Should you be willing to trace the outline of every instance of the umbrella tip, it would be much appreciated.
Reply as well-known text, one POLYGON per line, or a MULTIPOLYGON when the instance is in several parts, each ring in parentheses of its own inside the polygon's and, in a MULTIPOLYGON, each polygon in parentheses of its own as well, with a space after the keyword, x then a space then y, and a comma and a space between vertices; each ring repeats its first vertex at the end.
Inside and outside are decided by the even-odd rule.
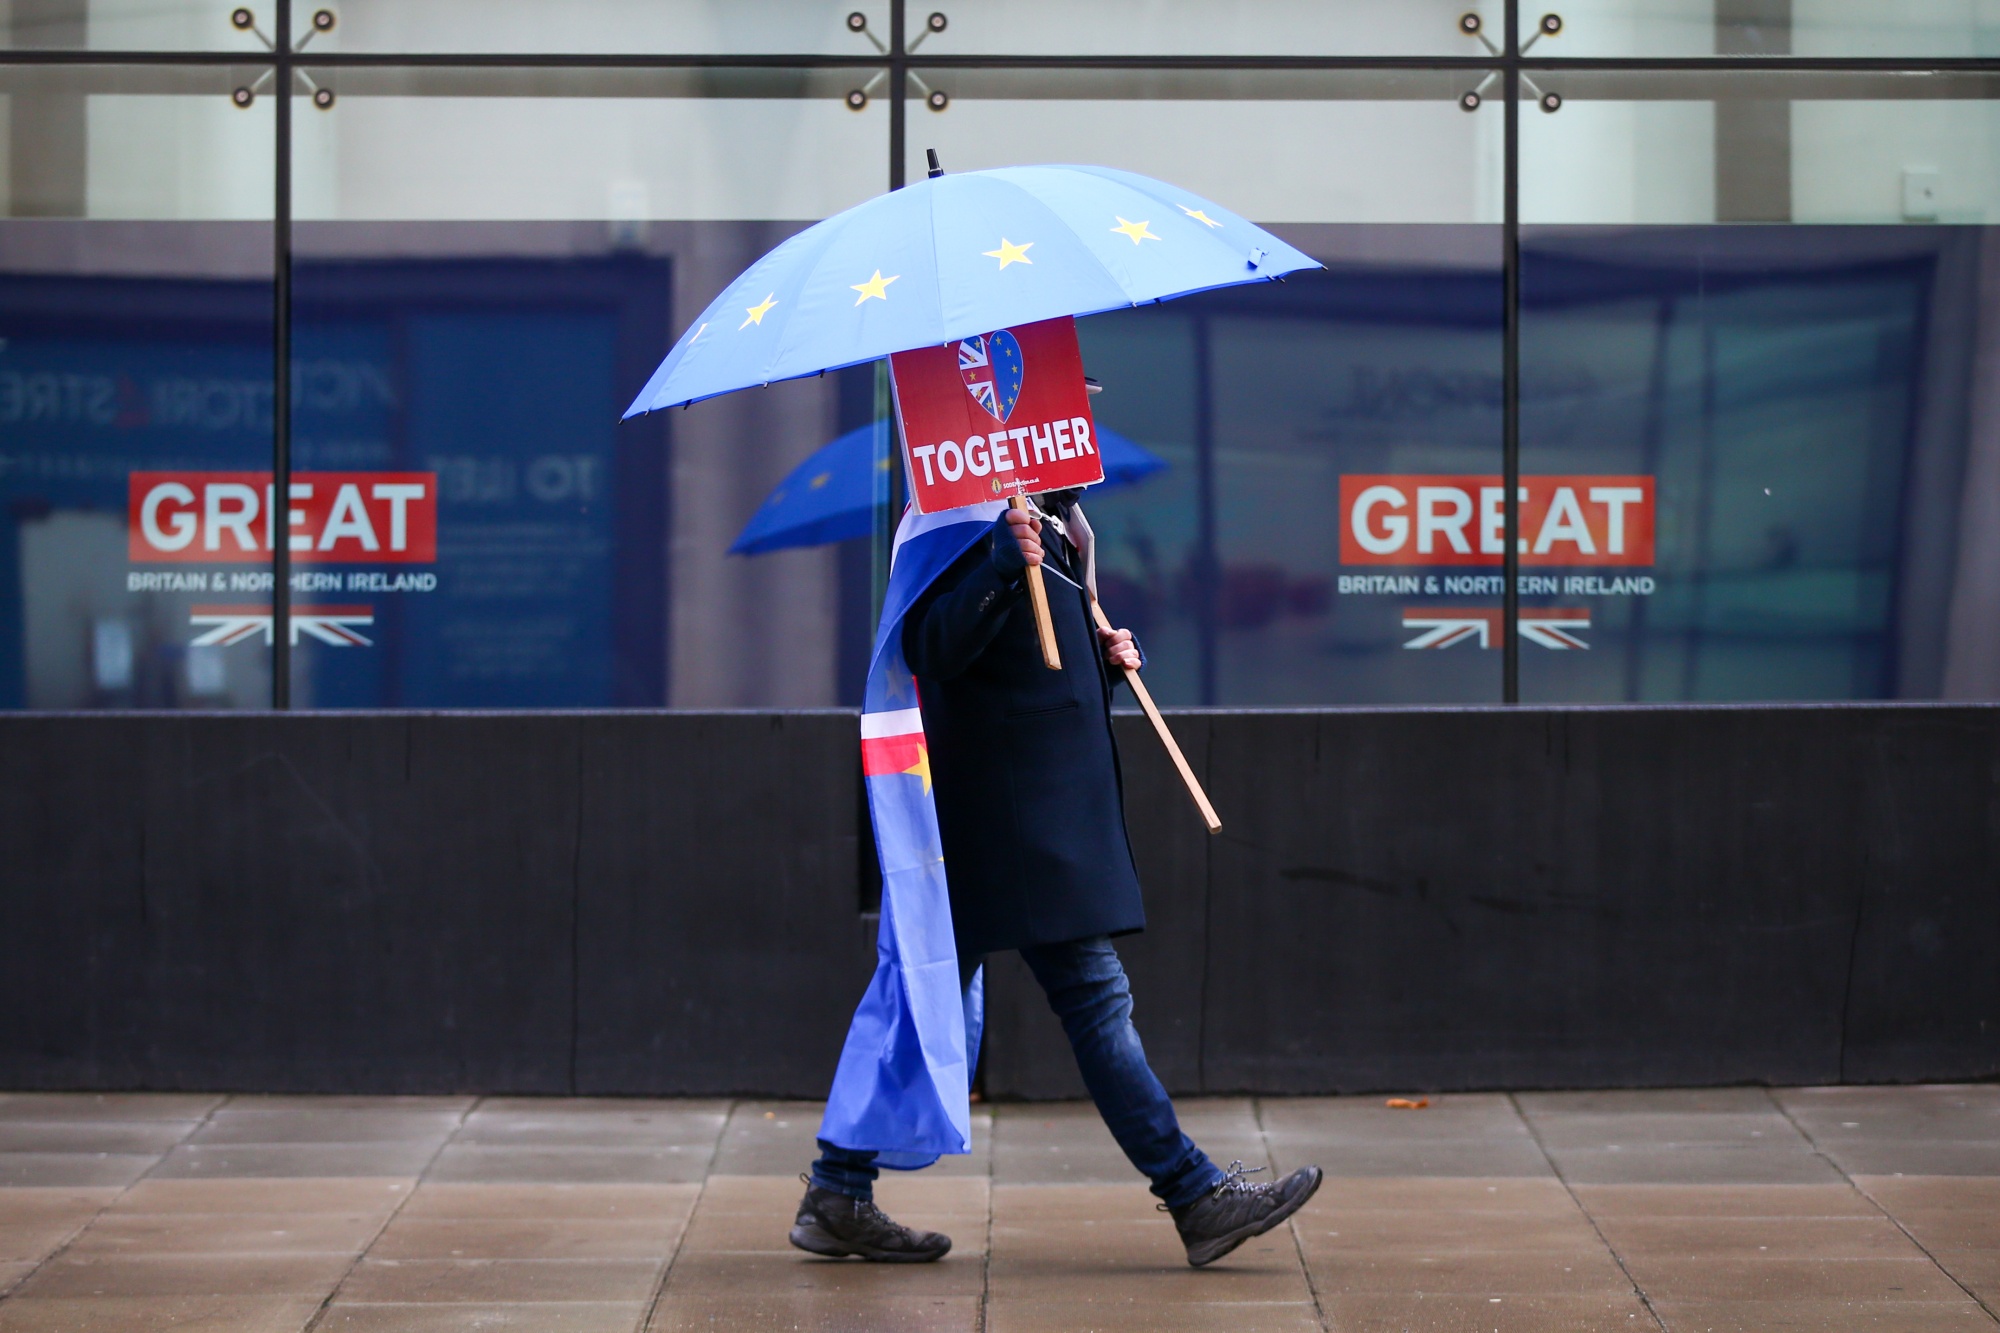
POLYGON ((939 162, 937 151, 933 149, 926 149, 928 165, 928 177, 933 179, 942 176, 944 172, 939 162))

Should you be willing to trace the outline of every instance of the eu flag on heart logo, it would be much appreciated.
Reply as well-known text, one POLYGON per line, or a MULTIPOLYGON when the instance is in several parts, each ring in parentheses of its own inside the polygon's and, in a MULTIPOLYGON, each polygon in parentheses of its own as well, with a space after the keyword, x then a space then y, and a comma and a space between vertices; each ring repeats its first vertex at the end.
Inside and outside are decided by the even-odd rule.
POLYGON ((998 421, 1006 422, 1019 398, 1024 380, 1025 364, 1020 345, 1012 332, 1003 330, 963 339, 958 346, 958 363, 962 379, 975 402, 998 421))

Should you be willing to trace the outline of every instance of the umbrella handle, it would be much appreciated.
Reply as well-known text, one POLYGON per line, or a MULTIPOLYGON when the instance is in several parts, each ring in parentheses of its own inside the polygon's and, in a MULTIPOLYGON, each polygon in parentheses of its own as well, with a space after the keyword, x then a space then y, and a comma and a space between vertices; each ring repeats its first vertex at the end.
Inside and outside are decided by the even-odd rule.
MULTIPOLYGON (((1210 834, 1220 833, 1221 822, 1148 691, 1141 680, 1137 668, 1123 668, 1127 680, 1182 778, 1210 834)), ((1114 628, 1093 595, 1090 606, 1096 622, 1101 630, 1110 631, 1114 628)))
MULTIPOLYGON (((1042 655, 1046 668, 1059 671, 1062 667, 1041 568, 1037 565, 1026 568, 1027 581, 1042 655)), ((1009 498, 1009 508, 1016 510, 1025 510, 1027 505, 1021 496, 1015 495, 1009 498)))

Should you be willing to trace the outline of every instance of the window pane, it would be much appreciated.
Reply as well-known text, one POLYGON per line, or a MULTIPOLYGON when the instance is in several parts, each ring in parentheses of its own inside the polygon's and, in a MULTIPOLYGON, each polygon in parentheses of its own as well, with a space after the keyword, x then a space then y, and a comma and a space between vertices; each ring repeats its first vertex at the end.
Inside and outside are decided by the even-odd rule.
POLYGON ((1957 0, 1658 0, 1574 0, 1559 4, 1521 8, 1524 41, 1535 34, 1542 15, 1552 11, 1561 15, 1561 32, 1536 44, 1533 57, 1684 57, 1717 55, 1843 57, 1979 57, 2000 54, 2000 13, 1988 5, 1957 0))
POLYGON ((268 517, 273 357, 271 103, 261 96, 239 109, 230 93, 256 84, 255 70, 16 66, 0 69, 0 116, 9 126, 0 233, 0 707, 47 709, 118 707, 260 708, 269 704, 270 579, 268 517))
POLYGON ((1431 530, 1375 553, 1346 540, 1354 503, 1372 483, 1402 488, 1413 506, 1425 478, 1497 477, 1500 467, 1499 106, 1489 102, 1468 114, 1458 102, 1480 74, 920 70, 926 89, 948 93, 943 112, 911 111, 912 174, 931 145, 952 171, 1014 162, 1084 160, 1140 171, 1199 192, 1268 226, 1330 269, 1085 320, 1078 327, 1088 370, 1106 385, 1093 407, 1101 423, 1160 456, 1169 467, 1137 485, 1091 496, 1107 610, 1142 634, 1156 694, 1172 703, 1246 706, 1499 699, 1498 643, 1498 554, 1472 553, 1468 568, 1438 568, 1431 530))
POLYGON ((1530 595, 1524 597, 1523 666, 1525 699, 1681 700, 1990 697, 2000 692, 2000 654, 1984 627, 1995 578, 1981 542, 2000 458, 1986 365, 2000 302, 1994 282, 2000 173, 1991 150, 1995 103, 1977 100, 1978 82, 1947 75, 1560 76, 1561 110, 1524 122, 1523 212, 1548 224, 1523 229, 1523 458, 1530 595))
POLYGON ((0 8, 0 49, 84 49, 109 52, 160 51, 239 51, 252 58, 268 51, 274 11, 269 4, 251 6, 251 24, 239 28, 232 18, 238 7, 213 0, 16 0, 0 8))
POLYGON ((1496 41, 1503 7, 1499 4, 1414 0, 1378 5, 1360 0, 1242 0, 1227 4, 1160 4, 1145 0, 1095 0, 1089 4, 1063 3, 1059 0, 985 0, 974 5, 911 5, 908 20, 912 41, 918 38, 930 13, 943 12, 949 26, 922 39, 924 54, 1149 55, 1253 56, 1258 55, 1365 55, 1376 54, 1478 56, 1485 50, 1458 26, 1466 11, 1482 12, 1496 41))
POLYGON ((877 193, 886 183, 886 102, 849 111, 842 96, 856 77, 727 70, 507 72, 313 69, 314 85, 338 90, 331 109, 298 111, 295 344, 301 365, 348 369, 302 382, 295 410, 295 466, 337 498, 348 485, 382 549, 367 554, 359 534, 316 537, 314 600, 347 609, 360 642, 313 642, 299 656, 295 697, 325 706, 781 706, 837 703, 871 629, 867 541, 747 557, 727 553, 742 526, 794 465, 875 413, 872 369, 747 392, 622 424, 617 420, 678 334, 741 269, 811 221, 877 193), (380 486, 415 486, 401 553, 390 549, 394 514, 380 486), (416 514, 435 519, 435 550, 423 547, 416 514))
POLYGON ((336 15, 335 25, 315 38, 311 51, 419 53, 423 52, 670 54, 804 54, 869 58, 881 53, 870 34, 887 43, 890 23, 888 0, 626 0, 594 0, 587 4, 550 4, 543 0, 347 0, 331 5, 312 0, 293 2, 294 30, 303 35, 321 10, 336 15), (858 12, 866 19, 867 31, 850 30, 846 17, 858 12))

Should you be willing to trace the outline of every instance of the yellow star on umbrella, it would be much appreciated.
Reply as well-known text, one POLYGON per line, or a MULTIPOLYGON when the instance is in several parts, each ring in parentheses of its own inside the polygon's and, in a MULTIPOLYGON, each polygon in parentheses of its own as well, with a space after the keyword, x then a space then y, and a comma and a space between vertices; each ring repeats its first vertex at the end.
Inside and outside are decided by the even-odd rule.
POLYGON ((906 775, 915 775, 921 778, 925 793, 928 794, 931 788, 931 770, 928 760, 927 746, 919 745, 916 762, 909 768, 902 771, 906 775))
POLYGON ((993 257, 999 260, 999 269, 1004 270, 1009 264, 1018 263, 1033 265, 1026 252, 1033 246, 1033 242, 1014 244, 1003 236, 1000 242, 1000 248, 993 251, 981 252, 987 257, 993 257))
POLYGON ((885 278, 877 268, 870 279, 860 284, 851 285, 851 289, 860 293, 855 303, 856 307, 866 300, 872 298, 886 301, 886 289, 889 284, 899 280, 899 274, 885 278))
POLYGON ((1136 246, 1144 240, 1161 240, 1158 236, 1150 232, 1147 221, 1131 222, 1115 214, 1120 225, 1110 228, 1112 232, 1128 236, 1136 246))
POLYGON ((746 309, 746 320, 739 326, 739 330, 753 324, 761 325, 762 318, 777 304, 772 294, 767 294, 763 301, 756 305, 746 309))
POLYGON ((1223 224, 1206 215, 1205 211, 1198 209, 1190 209, 1183 205, 1177 205, 1189 217, 1202 223, 1209 228, 1220 228, 1223 224))

